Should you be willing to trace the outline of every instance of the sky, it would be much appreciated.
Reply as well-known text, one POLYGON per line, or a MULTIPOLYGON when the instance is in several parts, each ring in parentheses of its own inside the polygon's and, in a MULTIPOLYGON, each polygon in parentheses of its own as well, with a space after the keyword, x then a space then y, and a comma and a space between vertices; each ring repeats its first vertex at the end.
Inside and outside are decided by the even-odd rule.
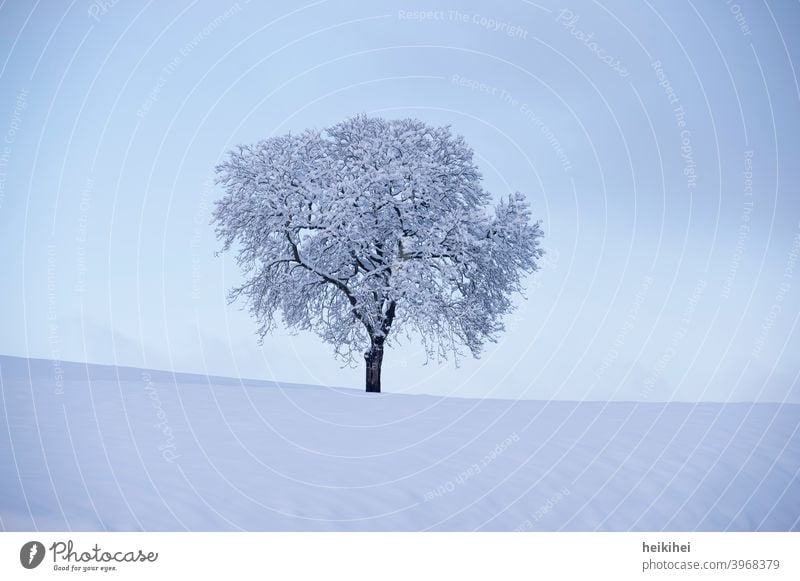
POLYGON ((414 337, 403 338, 384 357, 383 390, 467 397, 587 400, 800 402, 800 263, 800 90, 794 63, 800 62, 799 3, 671 2, 389 2, 319 1, 310 3, 73 1, 1 2, 0 6, 0 296, 0 354, 362 388, 364 369, 344 367, 317 336, 278 329, 259 343, 255 324, 241 304, 226 302, 227 292, 241 280, 232 255, 221 250, 209 219, 222 190, 213 183, 214 168, 232 147, 292 131, 329 126, 356 114, 419 118, 432 125, 448 125, 472 145, 487 188, 496 199, 518 189, 527 196, 544 231, 545 256, 496 344, 488 345, 479 359, 428 361, 414 337))

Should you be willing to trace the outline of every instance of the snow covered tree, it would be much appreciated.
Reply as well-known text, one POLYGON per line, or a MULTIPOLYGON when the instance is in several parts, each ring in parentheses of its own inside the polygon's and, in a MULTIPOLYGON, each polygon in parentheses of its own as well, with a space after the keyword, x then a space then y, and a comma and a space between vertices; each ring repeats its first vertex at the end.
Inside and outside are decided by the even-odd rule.
POLYGON ((237 247, 236 259, 246 282, 231 291, 230 301, 243 297, 256 320, 261 339, 274 328, 278 313, 288 328, 313 331, 333 346, 336 354, 353 364, 362 352, 366 362, 366 391, 380 392, 384 349, 398 333, 419 336, 429 356, 459 356, 466 347, 476 358, 487 339, 494 341, 503 327, 501 317, 512 309, 511 295, 522 290, 523 275, 537 270, 542 232, 538 222, 533 222, 524 195, 515 192, 488 213, 491 197, 483 188, 471 148, 447 127, 431 127, 416 119, 389 120, 361 115, 324 130, 272 137, 250 146, 238 146, 217 169, 217 181, 226 191, 214 209, 213 220, 224 251, 237 247))

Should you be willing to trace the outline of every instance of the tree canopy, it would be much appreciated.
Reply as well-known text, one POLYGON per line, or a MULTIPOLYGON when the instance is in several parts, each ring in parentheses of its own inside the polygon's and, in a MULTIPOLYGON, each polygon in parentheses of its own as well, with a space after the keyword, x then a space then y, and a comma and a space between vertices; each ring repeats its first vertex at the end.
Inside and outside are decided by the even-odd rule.
POLYGON ((416 119, 389 120, 361 115, 320 131, 313 130, 267 138, 253 145, 236 147, 216 169, 224 194, 216 203, 213 218, 224 251, 234 248, 245 281, 231 291, 230 300, 245 299, 262 337, 271 331, 279 319, 289 328, 313 331, 334 348, 336 354, 351 363, 363 352, 369 366, 370 356, 399 333, 418 335, 429 354, 444 358, 462 353, 465 348, 476 357, 487 340, 494 340, 503 328, 502 317, 512 309, 512 294, 522 291, 523 276, 536 270, 542 234, 539 222, 533 222, 525 196, 515 192, 491 207, 491 195, 483 189, 471 148, 447 127, 432 127, 416 119))

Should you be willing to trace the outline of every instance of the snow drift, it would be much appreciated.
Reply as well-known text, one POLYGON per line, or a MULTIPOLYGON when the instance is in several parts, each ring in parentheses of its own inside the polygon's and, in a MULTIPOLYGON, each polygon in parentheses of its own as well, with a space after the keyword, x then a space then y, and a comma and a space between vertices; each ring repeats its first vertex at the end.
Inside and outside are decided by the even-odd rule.
POLYGON ((800 530, 800 442, 798 405, 733 403, 624 403, 458 399, 416 395, 368 394, 356 390, 294 385, 0 356, 0 527, 5 530, 388 530, 800 530))

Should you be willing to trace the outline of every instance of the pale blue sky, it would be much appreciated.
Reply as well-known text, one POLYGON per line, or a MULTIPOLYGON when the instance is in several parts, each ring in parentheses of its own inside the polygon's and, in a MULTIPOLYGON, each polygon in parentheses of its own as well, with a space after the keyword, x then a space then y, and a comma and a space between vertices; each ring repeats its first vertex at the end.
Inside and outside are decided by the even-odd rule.
POLYGON ((228 148, 275 134, 330 125, 357 113, 418 117, 432 124, 449 124, 473 145, 487 188, 499 197, 517 189, 527 194, 543 224, 548 255, 502 339, 478 360, 428 366, 413 339, 386 354, 384 390, 472 396, 579 399, 799 401, 800 205, 798 200, 800 97, 794 64, 798 62, 799 3, 628 2, 320 2, 292 6, 241 2, 4 2, 0 7, 0 234, 3 252, 1 353, 362 388, 363 369, 342 369, 328 346, 311 335, 276 332, 259 347, 250 316, 224 299, 239 277, 231 256, 220 257, 208 213, 220 191, 207 182, 228 148))

